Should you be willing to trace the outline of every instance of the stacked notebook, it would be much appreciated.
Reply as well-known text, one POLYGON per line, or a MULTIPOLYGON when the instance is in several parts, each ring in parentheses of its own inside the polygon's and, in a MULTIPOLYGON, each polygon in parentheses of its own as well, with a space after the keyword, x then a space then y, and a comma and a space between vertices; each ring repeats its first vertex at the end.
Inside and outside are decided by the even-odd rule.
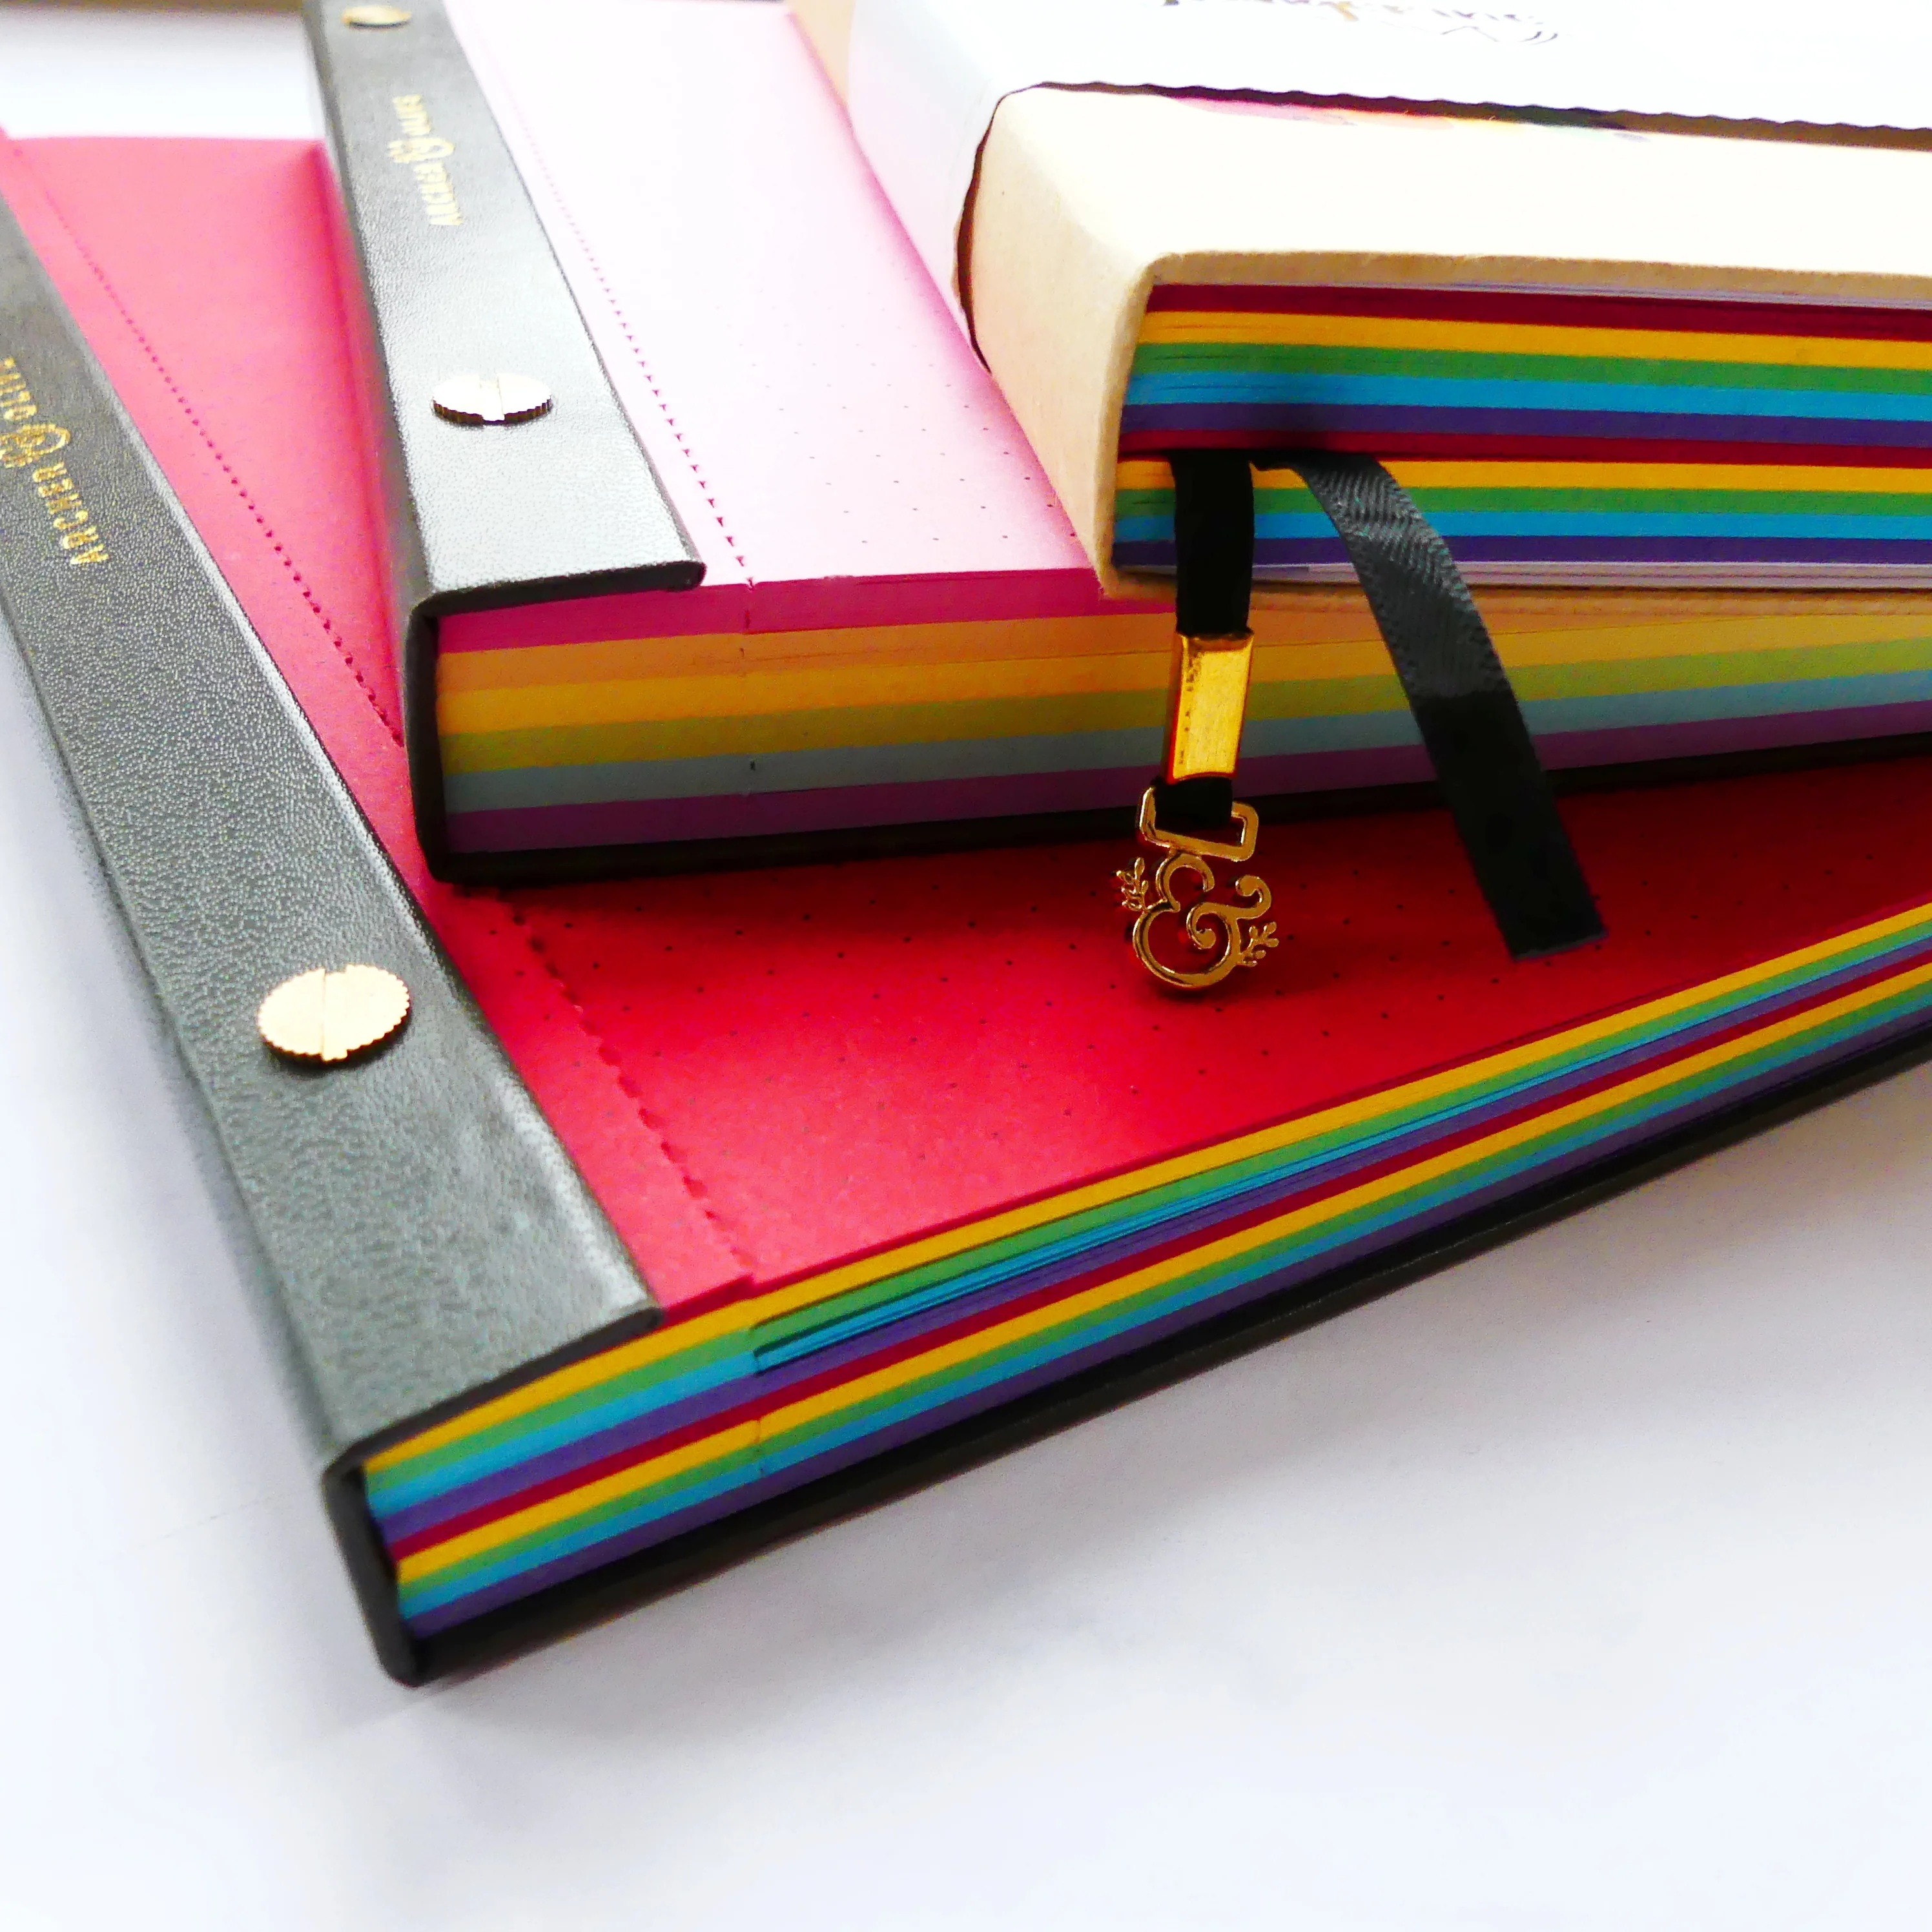
MULTIPOLYGON (((1917 195, 1932 155, 1035 90, 1005 104, 989 141, 972 232, 976 356, 856 148, 841 105, 792 21, 740 6, 579 4, 570 33, 495 0, 464 0, 449 13, 614 386, 704 568, 697 590, 536 599, 450 613, 420 642, 409 681, 421 832, 434 866, 453 878, 547 877, 588 866, 663 867, 1126 826, 1160 753, 1168 665, 1172 508, 1162 448, 1229 440, 1366 448, 1390 461, 1465 563, 1546 764, 1569 767, 1846 740, 1923 728, 1932 626, 1921 598, 1929 354, 1911 310, 1820 306, 1813 271, 1804 304, 1333 286, 1367 249, 1411 283, 1442 274, 1435 201, 1390 213, 1372 192, 1285 204, 1318 229, 1326 287, 1203 279, 1280 270, 1195 252, 1184 278, 1153 286, 1151 262, 1180 220, 1280 223, 1281 196, 1216 204, 1192 177, 1168 204, 1150 197, 1178 133, 1200 141, 1199 169, 1236 182, 1353 178, 1390 140, 1431 179, 1459 165, 1518 184, 1570 170, 1626 261, 1592 266, 1587 235, 1540 200, 1462 212, 1467 250, 1575 249, 1564 272, 1635 281, 1645 223, 1679 152, 1721 157, 1688 198, 1711 203, 1690 238, 1742 262, 1790 225, 1790 196, 1739 224, 1798 162, 1852 170, 1812 241, 1885 271, 1830 284, 1868 297, 1905 245, 1873 256, 1874 198, 1917 195), (580 112, 577 48, 594 42, 638 74, 650 110, 614 124, 580 112), (1124 239, 1088 272, 1101 214, 1066 185, 1070 156, 1093 154, 1080 188, 1130 194, 1124 239)), ((1242 758, 1244 796, 1266 797, 1426 778, 1418 733, 1333 530, 1291 474, 1264 472, 1260 508, 1258 656, 1242 758)), ((384 62, 378 109, 415 73, 404 32, 347 36, 326 16, 342 57, 384 62)), ((464 230, 417 232, 412 202, 374 260, 484 244, 481 206, 464 230)))
MULTIPOLYGON (((478 1255, 515 1257, 521 1196, 478 1187, 406 1255, 345 1206, 323 1231, 340 1286, 304 1297, 300 1255, 274 1279, 300 1374, 328 1394, 317 1461, 372 1630, 388 1666, 420 1679, 662 1587, 1379 1287, 1872 1076, 1932 1040, 1932 763, 1922 755, 1592 792, 1564 812, 1610 936, 1599 946, 1514 967, 1498 944, 1445 815, 1427 808, 1318 818, 1274 836, 1281 946, 1262 974, 1178 1004, 1136 974, 1120 940, 1112 876, 1126 840, 539 886, 454 886, 434 875, 414 830, 374 463, 358 428, 327 180, 314 152, 290 145, 39 142, 9 152, 0 185, 282 679, 539 1114, 518 1132, 537 1158, 547 1136, 595 1204, 512 1284, 478 1286, 478 1255), (588 1252, 596 1293, 560 1285, 588 1252)), ((738 498, 768 574, 719 550, 698 511, 710 500, 662 467, 694 544, 718 565, 702 587, 626 595, 584 635, 498 633, 469 613, 443 662, 514 664, 512 733, 586 728, 540 707, 590 691, 658 730, 658 700, 628 688, 669 662, 691 718, 772 716, 764 676, 837 675, 908 706, 979 701, 940 690, 949 665, 1049 666, 1084 694, 1159 691, 1166 616, 1117 608, 926 281, 882 278, 874 357, 904 437, 840 446, 871 453, 866 524, 826 486, 808 437, 790 440, 794 405, 814 425, 842 412, 824 400, 842 363, 759 388, 734 358, 752 332, 738 292, 810 267, 815 237, 861 223, 864 250, 890 251, 895 231, 848 147, 836 104, 787 18, 729 3, 580 5, 573 28, 473 4, 472 50, 520 99, 562 104, 544 134, 538 199, 595 190, 638 212, 640 239, 582 202, 622 355, 604 336, 611 380, 648 438, 674 420, 715 488, 748 475, 751 430, 714 442, 725 398, 813 485, 738 498), (702 124, 706 167, 674 196, 642 192, 674 145, 702 124), (896 694, 890 664, 868 680, 853 630, 910 638, 896 694), (699 367, 700 338, 741 380, 676 391, 666 373, 699 367), (640 58, 584 63, 586 40, 622 28, 640 58), (626 266, 676 260, 701 305, 626 266), (1010 543, 1002 605, 982 551, 1010 543)), ((1527 676, 1538 665, 1650 662, 1700 699, 1672 716, 1776 738, 1790 713, 1740 694, 1802 682, 1810 654, 1835 652, 1840 698, 1910 677, 1916 605, 1899 592, 1495 592, 1520 614, 1498 630, 1527 676)), ((1280 684, 1318 694, 1288 719, 1341 721, 1369 736, 1389 674, 1354 594, 1297 592, 1280 684)), ((436 1009, 367 1065, 278 1082, 274 1105, 298 1112, 382 1082, 461 1034, 436 1009)), ((276 905, 322 902, 312 831, 250 836, 276 905)), ((209 1010, 238 1067, 254 1052, 246 1003, 209 1010)), ((463 1123, 416 1097, 400 1118, 460 1138, 463 1123)), ((1898 686, 1846 728, 1896 732, 1898 686)), ((168 740, 192 802, 207 746, 168 740)), ((801 310, 796 333, 826 351, 837 332, 801 310)), ((283 1163, 290 1198, 308 1200, 302 1162, 283 1163)), ((189 852, 190 873, 220 872, 218 849, 189 852)))

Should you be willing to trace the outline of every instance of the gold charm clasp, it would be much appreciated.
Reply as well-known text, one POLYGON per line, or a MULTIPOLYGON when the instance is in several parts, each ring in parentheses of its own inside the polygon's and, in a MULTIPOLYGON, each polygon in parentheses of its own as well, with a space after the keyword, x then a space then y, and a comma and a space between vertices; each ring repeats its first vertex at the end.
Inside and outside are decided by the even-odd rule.
POLYGON ((1264 920, 1272 904, 1270 890, 1262 878, 1250 872, 1236 878, 1231 891, 1246 904, 1228 904, 1212 898, 1218 884, 1210 860, 1240 863, 1252 856, 1256 844, 1258 819, 1252 807, 1238 802, 1233 808, 1239 838, 1220 842, 1159 830, 1155 822, 1156 790, 1150 786, 1142 796, 1137 829, 1142 843, 1163 854, 1150 878, 1144 857, 1116 872, 1122 905, 1135 916, 1129 935, 1135 954, 1148 971, 1163 984, 1180 990, 1202 991, 1224 980, 1237 967, 1254 968, 1279 944, 1275 922, 1264 920), (1150 941, 1154 926, 1170 916, 1178 920, 1185 937, 1196 950, 1215 955, 1209 964, 1194 972, 1168 964, 1155 955, 1150 941), (1184 901, 1175 888, 1182 877, 1192 877, 1198 887, 1192 898, 1184 901))

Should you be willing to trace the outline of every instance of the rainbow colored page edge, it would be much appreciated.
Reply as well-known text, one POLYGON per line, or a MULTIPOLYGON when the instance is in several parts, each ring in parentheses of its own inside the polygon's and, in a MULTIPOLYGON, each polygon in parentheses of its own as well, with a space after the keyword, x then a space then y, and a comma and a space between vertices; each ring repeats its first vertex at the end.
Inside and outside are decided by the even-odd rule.
MULTIPOLYGON (((1084 612, 754 633, 742 630, 586 636, 524 646, 496 612, 488 627, 446 619, 437 667, 439 730, 450 844, 458 852, 494 852, 658 842, 1131 807, 1160 758, 1172 620, 1163 610, 1102 604, 1095 595, 1084 612)), ((1708 593, 1485 597, 1493 632, 1546 763, 1556 767, 1608 764, 1900 734, 1932 728, 1932 603, 1895 592, 1762 594, 1722 603, 1708 593)), ((1241 753, 1244 787, 1254 796, 1418 781, 1429 775, 1415 726, 1365 603, 1353 592, 1319 592, 1256 609, 1257 660, 1241 753)), ((638 631, 661 607, 624 599, 623 628, 638 631)))
POLYGON ((369 1510, 393 1565, 401 1616, 419 1638, 446 1630, 1256 1299, 1311 1282, 1339 1268, 1909 1034, 1932 1020, 1932 905, 1919 905, 1732 974, 1337 1107, 1091 1184, 830 1270, 625 1344, 500 1396, 370 1458, 362 1472, 369 1510))
MULTIPOLYGON (((1175 448, 1313 446, 1367 452, 1390 463, 1473 580, 1917 583, 1932 563, 1932 317, 1911 310, 1514 291, 1172 286, 1155 287, 1143 316, 1122 411, 1112 561, 1122 571, 1172 570, 1172 484, 1156 459, 1175 448)), ((1256 572, 1265 580, 1320 579, 1346 572, 1347 559, 1331 527, 1291 471, 1264 475, 1257 507, 1256 572)))

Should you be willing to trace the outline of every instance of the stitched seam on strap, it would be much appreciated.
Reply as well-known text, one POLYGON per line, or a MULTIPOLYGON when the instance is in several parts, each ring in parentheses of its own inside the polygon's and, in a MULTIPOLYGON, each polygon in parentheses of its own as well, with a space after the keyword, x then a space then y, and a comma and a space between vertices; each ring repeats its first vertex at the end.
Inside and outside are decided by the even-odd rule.
POLYGON ((390 717, 356 662, 353 652, 206 426, 122 301, 106 272, 70 224, 52 194, 42 183, 47 203, 62 228, 151 364, 156 374, 254 521, 376 716, 398 747, 404 742, 400 724, 390 717))

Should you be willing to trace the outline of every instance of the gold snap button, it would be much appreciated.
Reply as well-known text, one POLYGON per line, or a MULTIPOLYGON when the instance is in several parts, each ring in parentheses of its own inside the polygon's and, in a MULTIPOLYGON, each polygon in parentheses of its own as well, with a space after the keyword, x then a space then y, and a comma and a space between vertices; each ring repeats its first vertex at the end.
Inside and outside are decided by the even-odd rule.
POLYGON ((488 375, 466 373, 446 376, 435 385, 430 398, 436 412, 447 419, 466 424, 501 424, 523 422, 542 415, 552 406, 552 394, 543 383, 532 378, 508 372, 488 375))
POLYGON ((259 1007, 256 1023, 262 1040, 276 1052, 294 1059, 336 1063, 382 1043, 395 1033, 409 1015, 411 997, 405 983, 390 971, 364 964, 352 964, 338 971, 316 968, 285 980, 271 992, 259 1007))
POLYGON ((408 23, 412 16, 408 10, 391 5, 369 4, 350 7, 340 16, 344 24, 352 28, 394 28, 408 23))

